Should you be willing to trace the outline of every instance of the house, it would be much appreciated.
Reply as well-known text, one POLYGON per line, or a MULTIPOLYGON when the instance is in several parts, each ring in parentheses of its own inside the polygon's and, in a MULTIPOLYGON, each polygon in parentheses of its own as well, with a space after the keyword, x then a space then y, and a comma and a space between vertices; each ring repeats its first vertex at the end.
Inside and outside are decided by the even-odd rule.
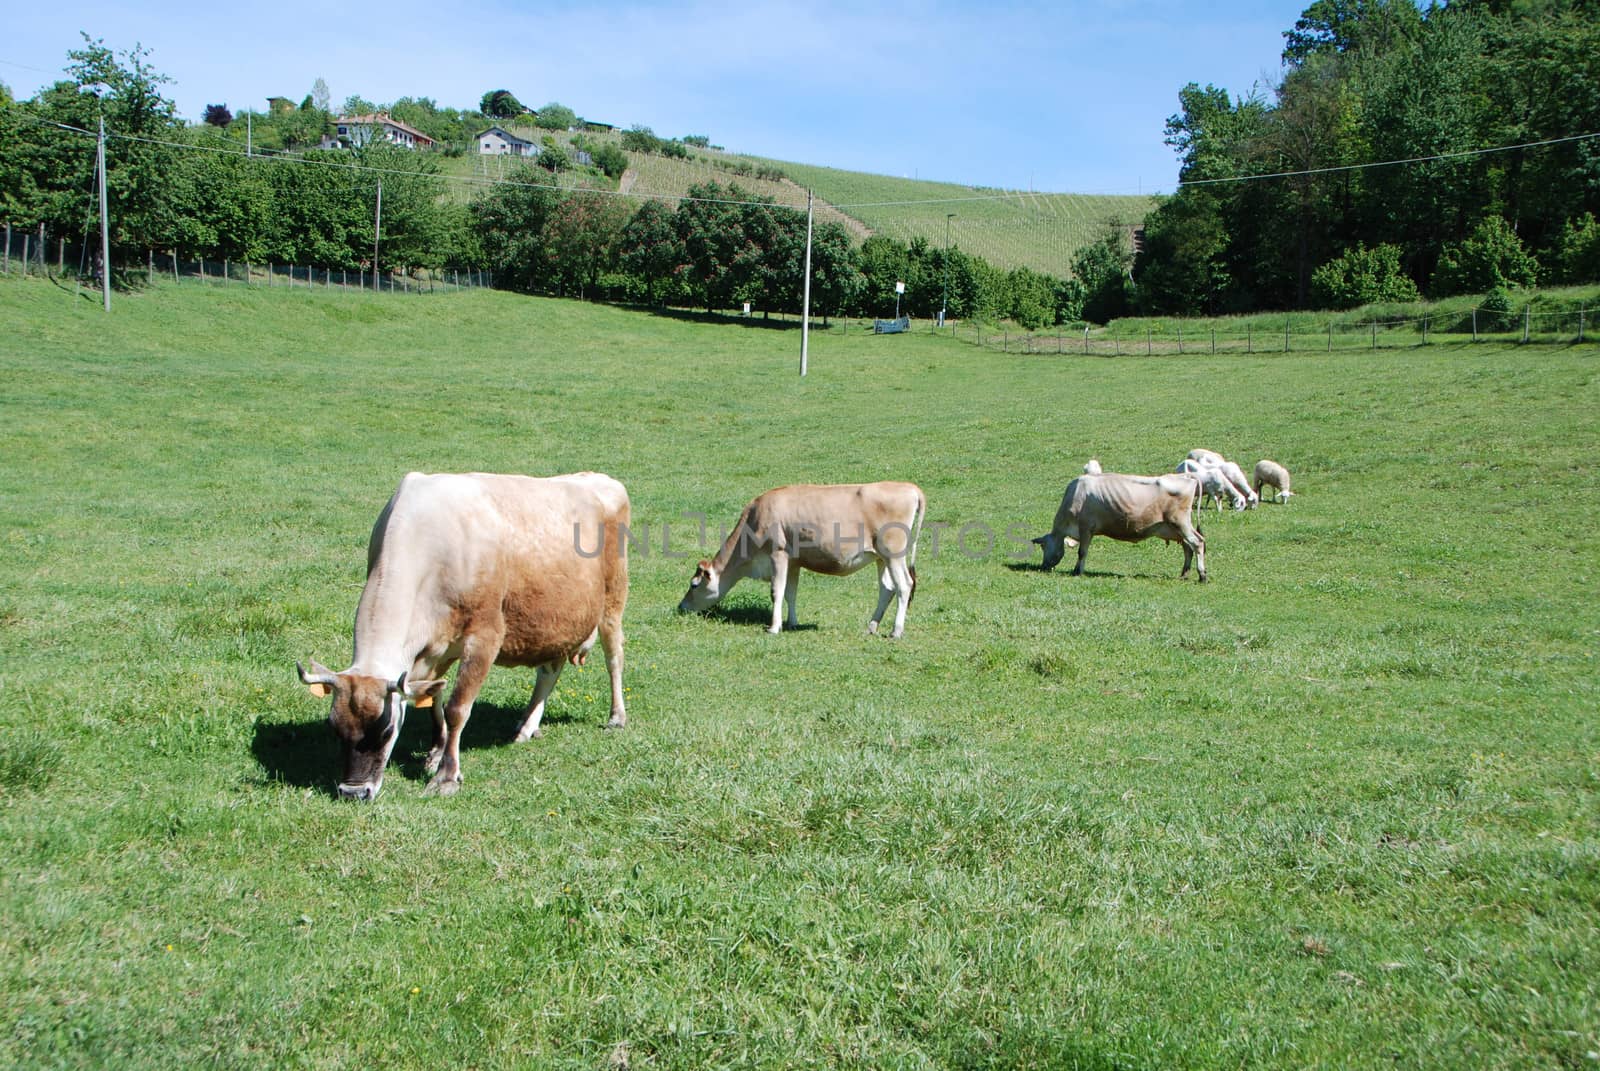
POLYGON ((384 113, 341 116, 334 120, 338 143, 357 147, 370 143, 375 137, 381 137, 396 145, 410 149, 434 147, 434 140, 415 128, 384 113))
POLYGON ((495 125, 476 135, 480 155, 512 155, 530 157, 538 155, 539 148, 534 142, 512 133, 502 126, 495 125))
POLYGON ((269 114, 277 115, 295 111, 295 105, 290 99, 280 96, 267 97, 269 114))

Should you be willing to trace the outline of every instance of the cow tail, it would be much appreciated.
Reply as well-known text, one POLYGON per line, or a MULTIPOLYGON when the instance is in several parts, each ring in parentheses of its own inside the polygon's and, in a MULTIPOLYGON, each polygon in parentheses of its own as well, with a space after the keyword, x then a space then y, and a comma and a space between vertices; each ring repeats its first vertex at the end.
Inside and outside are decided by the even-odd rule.
POLYGON ((914 601, 918 584, 915 561, 917 543, 920 536, 920 531, 926 512, 926 496, 919 490, 917 504, 915 509, 907 554, 907 568, 912 583, 911 592, 906 604, 908 610, 914 601))

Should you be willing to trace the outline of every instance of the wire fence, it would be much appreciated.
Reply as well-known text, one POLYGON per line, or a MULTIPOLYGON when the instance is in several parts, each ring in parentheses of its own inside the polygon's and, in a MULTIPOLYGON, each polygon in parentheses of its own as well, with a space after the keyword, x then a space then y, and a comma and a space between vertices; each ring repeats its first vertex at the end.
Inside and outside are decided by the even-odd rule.
POLYGON ((974 322, 948 324, 942 329, 930 321, 925 330, 941 333, 984 349, 1006 353, 1114 357, 1188 355, 1318 353, 1409 348, 1437 343, 1486 342, 1526 344, 1596 343, 1596 309, 1538 310, 1530 303, 1517 310, 1494 310, 1478 307, 1408 318, 1315 321, 1301 316, 1279 328, 1256 322, 1220 325, 1167 320, 1159 325, 1148 323, 1064 326, 1036 332, 974 322))
MULTIPOLYGON (((425 269, 372 269, 370 264, 351 267, 262 263, 184 257, 176 250, 151 251, 138 262, 123 261, 113 266, 113 277, 119 285, 152 285, 159 281, 224 285, 229 284, 419 294, 494 287, 494 273, 473 267, 425 269)), ((98 282, 97 251, 83 243, 50 234, 44 226, 21 231, 6 224, 0 244, 0 274, 45 276, 82 283, 98 282)))

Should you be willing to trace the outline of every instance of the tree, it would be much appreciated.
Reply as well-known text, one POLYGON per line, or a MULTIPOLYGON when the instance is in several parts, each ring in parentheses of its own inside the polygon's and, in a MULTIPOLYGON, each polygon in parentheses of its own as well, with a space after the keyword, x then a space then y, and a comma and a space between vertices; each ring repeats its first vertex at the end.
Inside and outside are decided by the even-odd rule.
POLYGON ((1103 324, 1127 313, 1130 305, 1126 283, 1133 256, 1125 229, 1120 224, 1111 223, 1102 238, 1080 250, 1073 259, 1073 275, 1084 287, 1081 316, 1088 320, 1103 324))
POLYGON ((329 84, 319 75, 314 82, 311 93, 314 105, 319 111, 329 112, 331 107, 331 92, 329 84))
POLYGON ((481 99, 479 111, 483 114, 492 118, 509 119, 523 114, 526 110, 510 91, 503 89, 496 89, 485 93, 481 99))
POLYGON ((577 125, 578 117, 572 109, 564 105, 552 102, 537 110, 534 124, 543 129, 558 131, 569 130, 577 125))
POLYGON ((628 167, 628 156, 617 145, 608 142, 591 150, 591 157, 595 165, 609 178, 619 178, 628 167))
POLYGON ((568 169, 571 165, 571 158, 566 149, 557 143, 554 137, 547 134, 541 138, 540 147, 536 162, 547 171, 558 173, 568 169))
POLYGON ((1557 245, 1555 256, 1556 271, 1560 281, 1568 283, 1600 282, 1600 227, 1593 213, 1585 213, 1580 219, 1568 221, 1564 226, 1557 245))
POLYGON ((561 196, 548 174, 528 165, 512 176, 513 181, 497 185, 470 205, 472 227, 481 245, 484 264, 495 273, 499 285, 524 292, 538 292, 548 286, 548 263, 544 248, 545 223, 560 204, 561 196))
POLYGON ((1525 250, 1519 238, 1503 218, 1493 216, 1482 220, 1465 240, 1445 247, 1430 286, 1431 294, 1436 297, 1453 294, 1481 292, 1496 288, 1532 287, 1538 278, 1538 262, 1525 250))
POLYGON ((642 282, 646 299, 652 305, 688 298, 685 280, 688 269, 688 254, 677 231, 674 213, 660 201, 650 200, 641 205, 624 228, 621 239, 621 269, 642 282))
POLYGON ((1415 301, 1419 296, 1416 284, 1402 270, 1400 248, 1392 244, 1381 244, 1373 248, 1358 246, 1317 268, 1312 277, 1311 297, 1320 308, 1348 309, 1372 303, 1415 301))
POLYGON ((543 230, 543 251, 549 267, 549 282, 560 295, 575 291, 579 298, 598 287, 600 276, 615 268, 629 214, 627 206, 618 198, 590 193, 575 193, 564 198, 547 216, 543 230))
POLYGON ((225 129, 233 120, 233 115, 225 104, 207 104, 203 114, 203 122, 209 125, 225 129))

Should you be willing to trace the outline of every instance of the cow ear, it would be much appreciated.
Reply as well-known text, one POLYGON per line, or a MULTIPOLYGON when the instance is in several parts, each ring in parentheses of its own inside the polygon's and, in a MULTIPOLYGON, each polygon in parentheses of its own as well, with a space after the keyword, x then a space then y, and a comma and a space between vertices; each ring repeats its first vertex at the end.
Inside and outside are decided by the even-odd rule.
POLYGON ((332 694, 335 675, 325 667, 313 659, 310 663, 309 671, 297 662, 296 666, 298 675, 313 697, 324 698, 332 694))
POLYGON ((409 681, 405 686, 405 693, 417 709, 424 709, 432 707, 435 699, 445 686, 448 681, 440 679, 409 681))
POLYGON ((697 571, 700 572, 709 573, 711 563, 707 560, 702 559, 697 564, 697 571))

